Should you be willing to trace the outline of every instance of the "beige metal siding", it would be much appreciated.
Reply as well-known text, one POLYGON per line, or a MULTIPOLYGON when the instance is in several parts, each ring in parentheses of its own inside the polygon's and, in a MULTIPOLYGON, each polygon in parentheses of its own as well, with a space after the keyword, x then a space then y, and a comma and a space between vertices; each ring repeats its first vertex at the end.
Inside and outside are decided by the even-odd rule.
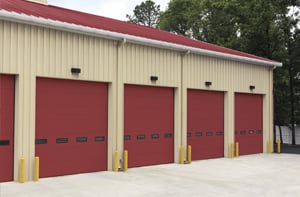
POLYGON ((255 88, 254 92, 263 94, 267 92, 268 86, 268 82, 267 77, 270 70, 266 67, 252 65, 244 63, 201 56, 189 55, 187 58, 185 67, 184 76, 188 88, 207 89, 205 86, 205 81, 211 81, 212 83, 211 89, 216 90, 225 91, 229 89, 233 90, 237 92, 249 92, 249 86, 254 84, 255 88))
POLYGON ((37 75, 40 76, 54 76, 62 78, 72 78, 72 75, 70 71, 71 67, 76 67, 81 68, 81 73, 78 78, 84 80, 107 81, 112 81, 114 64, 116 64, 116 55, 115 42, 92 37, 65 32, 61 32, 56 30, 45 29, 44 32, 37 34, 38 39, 41 40, 39 48, 42 61, 38 66, 37 75))
POLYGON ((123 148, 124 122, 123 110, 124 102, 123 96, 124 92, 124 85, 129 84, 133 84, 155 86, 175 87, 174 88, 175 97, 174 95, 175 103, 174 109, 175 111, 174 118, 175 148, 174 146, 175 151, 174 156, 176 162, 179 162, 179 147, 181 144, 181 115, 180 88, 176 88, 181 86, 181 55, 180 53, 168 50, 127 43, 119 45, 117 75, 116 80, 118 84, 117 91, 118 97, 116 103, 118 107, 117 120, 117 130, 118 132, 116 138, 117 143, 116 148, 117 151, 122 152, 123 148), (158 81, 154 82, 150 80, 150 76, 158 76, 158 81))
POLYGON ((19 161, 21 158, 25 158, 26 180, 32 180, 33 174, 33 159, 34 155, 35 129, 35 84, 35 78, 29 71, 25 74, 19 75, 16 76, 16 85, 15 92, 16 90, 15 99, 15 127, 14 134, 15 138, 14 151, 14 180, 18 180, 19 174, 19 161))
POLYGON ((1 72, 8 73, 21 73, 36 67, 36 76, 76 79, 98 81, 107 81, 111 82, 113 77, 114 67, 116 63, 116 41, 113 41, 71 33, 50 29, 14 23, 0 21, 0 36, 1 46, 0 56, 1 64, 0 66, 1 72), (81 68, 82 72, 78 77, 74 77, 69 70, 73 67, 81 68))
POLYGON ((14 23, 10 23, 1 21, 0 24, 0 45, 1 43, 0 52, 0 66, 1 72, 6 73, 17 73, 17 65, 20 64, 21 59, 17 58, 20 53, 24 54, 23 53, 24 47, 24 42, 21 43, 21 42, 17 40, 20 39, 24 40, 23 37, 25 36, 17 36, 19 32, 24 32, 23 29, 24 25, 20 25, 18 29, 18 25, 14 23), (15 47, 15 46, 19 46, 20 47, 15 47))
POLYGON ((187 89, 191 88, 196 89, 223 91, 225 95, 224 104, 225 108, 224 115, 225 141, 224 154, 229 157, 229 145, 234 142, 234 93, 239 92, 260 94, 264 95, 263 110, 264 148, 266 143, 273 138, 272 104, 272 69, 266 67, 186 53, 186 54, 170 50, 110 40, 47 28, 4 21, 0 21, 0 73, 16 74, 15 127, 15 160, 14 165, 16 181, 18 177, 19 159, 23 157, 26 159, 26 180, 32 180, 33 172, 33 165, 35 133, 35 103, 36 77, 46 77, 105 82, 109 83, 108 93, 109 97, 108 116, 108 169, 112 170, 113 151, 118 151, 121 160, 123 151, 124 117, 124 84, 132 84, 169 87, 174 87, 174 136, 175 162, 179 162, 179 150, 180 146, 186 147, 187 107, 187 89), (72 67, 81 68, 81 73, 73 76, 70 71, 72 67), (158 81, 152 82, 149 76, 158 76, 158 81), (212 81, 212 87, 205 87, 205 81, 212 81), (249 90, 250 84, 256 87, 254 91, 249 90))
POLYGON ((274 135, 273 126, 274 122, 273 121, 273 112, 274 114, 273 107, 273 69, 271 68, 270 67, 268 76, 266 80, 268 80, 269 81, 268 92, 264 95, 263 100, 263 128, 264 134, 263 138, 264 142, 264 152, 269 152, 267 151, 273 152, 273 133, 274 135), (269 148, 268 143, 272 144, 271 145, 269 148))
POLYGON ((33 165, 35 133, 35 97, 36 77, 45 77, 84 80, 95 81, 112 82, 117 60, 117 56, 116 41, 107 40, 45 28, 5 21, 0 21, 0 73, 16 74, 15 121, 15 149, 14 172, 14 179, 18 180, 19 158, 25 158, 26 164, 26 180, 32 180, 33 174, 33 165), (77 67, 82 69, 80 75, 72 75, 70 71, 71 67, 77 67))
POLYGON ((124 83, 133 84, 151 85, 164 86, 175 87, 180 86, 180 80, 181 76, 180 72, 181 58, 180 54, 177 52, 162 49, 154 48, 138 45, 130 44, 126 44, 123 48, 123 52, 122 56, 121 63, 123 67, 123 73, 124 83), (155 84, 149 80, 151 75, 158 76, 158 80, 155 84))
MULTIPOLYGON (((225 131, 224 142, 224 153, 225 157, 229 157, 230 144, 234 143, 234 94, 238 92, 242 93, 257 94, 263 95, 263 129, 264 133, 263 142, 264 152, 267 152, 267 143, 272 140, 273 136, 272 118, 273 114, 272 107, 272 85, 273 81, 272 76, 272 68, 231 61, 208 57, 193 55, 189 55, 184 58, 183 83, 183 88, 201 89, 206 90, 221 91, 225 91, 224 110, 224 127, 225 131), (211 81, 213 84, 209 87, 205 87, 205 81, 211 81), (255 89, 252 92, 249 88, 250 85, 254 85, 255 89)), ((186 126, 186 119, 183 119, 182 124, 186 126)), ((182 112, 186 112, 186 108, 184 107, 182 112)), ((184 102, 182 106, 186 106, 186 102, 184 102)))

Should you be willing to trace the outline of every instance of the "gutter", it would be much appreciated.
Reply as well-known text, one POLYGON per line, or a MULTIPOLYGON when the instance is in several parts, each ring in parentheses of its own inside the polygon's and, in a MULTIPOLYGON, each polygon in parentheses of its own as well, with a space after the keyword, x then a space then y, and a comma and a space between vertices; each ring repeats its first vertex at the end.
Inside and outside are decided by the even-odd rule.
POLYGON ((283 63, 263 60, 246 57, 224 53, 213 51, 177 44, 161 41, 146 38, 120 33, 88 27, 80 25, 63 22, 29 15, 21 14, 15 12, 11 12, 4 10, 0 10, 0 20, 10 21, 15 22, 38 26, 47 28, 51 28, 63 31, 67 31, 75 33, 83 34, 113 40, 122 41, 126 40, 126 42, 154 47, 182 52, 188 51, 191 53, 223 59, 230 60, 252 64, 264 66, 277 67, 281 67, 283 63))

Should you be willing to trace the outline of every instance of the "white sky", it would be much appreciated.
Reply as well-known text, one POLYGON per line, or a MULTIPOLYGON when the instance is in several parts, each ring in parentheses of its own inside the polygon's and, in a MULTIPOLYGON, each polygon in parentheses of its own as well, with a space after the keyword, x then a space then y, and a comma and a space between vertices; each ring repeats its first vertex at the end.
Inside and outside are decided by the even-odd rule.
MULTIPOLYGON (((70 9, 77 10, 94 14, 107 17, 125 21, 126 19, 127 21, 126 14, 128 14, 132 15, 134 10, 135 6, 141 4, 141 2, 146 1, 144 0, 48 0, 49 4, 70 9)), ((161 12, 165 10, 170 0, 153 0, 158 6, 159 4, 161 8, 161 12)))

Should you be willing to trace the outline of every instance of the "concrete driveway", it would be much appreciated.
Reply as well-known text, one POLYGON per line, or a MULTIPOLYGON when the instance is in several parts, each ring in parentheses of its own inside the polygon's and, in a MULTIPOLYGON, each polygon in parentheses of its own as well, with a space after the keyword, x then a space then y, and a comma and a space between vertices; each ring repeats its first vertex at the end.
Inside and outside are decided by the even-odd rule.
POLYGON ((41 179, 38 183, 32 182, 28 182, 21 184, 13 182, 0 184, 0 197, 52 197, 56 196, 63 197, 122 197, 126 196, 131 197, 158 197, 197 196, 210 197, 278 197, 300 196, 300 155, 284 154, 259 154, 255 155, 243 156, 233 159, 226 158, 198 161, 185 165, 172 164, 130 169, 127 173, 102 172, 41 179))

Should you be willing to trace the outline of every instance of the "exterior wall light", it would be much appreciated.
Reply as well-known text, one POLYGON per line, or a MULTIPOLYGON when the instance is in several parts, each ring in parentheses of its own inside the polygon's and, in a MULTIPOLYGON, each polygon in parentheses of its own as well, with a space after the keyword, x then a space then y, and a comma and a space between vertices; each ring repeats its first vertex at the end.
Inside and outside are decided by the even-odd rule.
POLYGON ((212 82, 210 81, 206 81, 205 84, 206 87, 208 87, 212 85, 212 82))
POLYGON ((151 76, 150 79, 152 81, 157 81, 158 80, 158 76, 151 76))
POLYGON ((255 86, 254 85, 250 85, 249 88, 252 92, 255 88, 255 86))
POLYGON ((77 74, 81 73, 81 69, 79 68, 71 68, 71 73, 73 74, 77 74))

